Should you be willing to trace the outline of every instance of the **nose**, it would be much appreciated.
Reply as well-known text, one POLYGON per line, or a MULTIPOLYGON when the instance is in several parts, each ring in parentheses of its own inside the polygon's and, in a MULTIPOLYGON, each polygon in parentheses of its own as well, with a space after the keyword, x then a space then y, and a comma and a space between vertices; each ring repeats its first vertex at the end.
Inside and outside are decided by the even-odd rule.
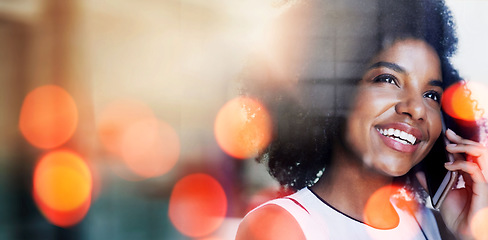
POLYGON ((398 114, 403 114, 407 115, 414 120, 424 120, 425 118, 426 111, 426 107, 424 103, 424 99, 422 95, 420 94, 410 93, 409 95, 405 94, 405 96, 396 104, 395 109, 398 114))

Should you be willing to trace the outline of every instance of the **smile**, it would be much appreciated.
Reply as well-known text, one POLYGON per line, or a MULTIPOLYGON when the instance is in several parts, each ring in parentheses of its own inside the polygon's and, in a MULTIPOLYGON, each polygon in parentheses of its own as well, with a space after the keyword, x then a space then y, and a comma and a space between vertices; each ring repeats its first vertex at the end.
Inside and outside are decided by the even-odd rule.
POLYGON ((407 145, 414 145, 418 139, 414 136, 406 132, 402 131, 398 129, 391 128, 385 129, 376 128, 377 131, 384 136, 388 137, 400 143, 407 145))

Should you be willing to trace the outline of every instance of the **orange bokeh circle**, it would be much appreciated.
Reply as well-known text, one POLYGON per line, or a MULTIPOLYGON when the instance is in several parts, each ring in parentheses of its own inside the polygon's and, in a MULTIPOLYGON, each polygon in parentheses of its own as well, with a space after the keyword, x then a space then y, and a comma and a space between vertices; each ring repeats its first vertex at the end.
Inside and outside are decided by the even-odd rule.
MULTIPOLYGON (((400 186, 390 185, 386 185, 375 191, 369 198, 364 209, 363 218, 365 223, 371 227, 365 228, 372 239, 393 239, 397 236, 393 234, 401 234, 403 239, 416 239, 417 235, 421 234, 420 229, 411 228, 404 224, 400 224, 402 218, 403 219, 413 221, 417 216, 414 215, 420 210, 419 204, 415 199, 415 194, 400 186), (396 231, 374 231, 377 229, 392 229, 397 227, 396 231)), ((422 219, 417 219, 417 221, 422 221, 422 219)))
POLYGON ((461 83, 457 83, 452 85, 446 89, 445 90, 442 96, 441 102, 442 110, 447 114, 452 117, 456 118, 456 115, 454 111, 452 102, 453 100, 453 96, 454 94, 461 85, 459 84, 461 83))
POLYGON ((59 150, 47 154, 41 158, 34 171, 34 177, 33 188, 39 199, 49 207, 56 210, 63 211, 71 210, 77 208, 90 198, 92 187, 92 178, 90 170, 82 158, 73 152, 66 150, 59 150))
POLYGON ((466 82, 462 81, 452 85, 445 90, 442 100, 442 106, 444 111, 450 116, 454 118, 466 121, 476 121, 485 116, 483 116, 488 110, 488 98, 485 92, 488 92, 488 88, 484 85, 478 82, 466 82))
POLYGON ((183 234, 192 237, 203 237, 211 233, 221 226, 227 211, 227 197, 220 183, 212 177, 206 174, 198 173, 189 175, 183 178, 176 183, 171 193, 169 205, 169 217, 174 226, 183 234))
POLYGON ((381 229, 387 229, 396 227, 399 223, 399 216, 390 201, 392 194, 397 191, 398 187, 387 186, 379 189, 372 194, 368 200, 364 210, 364 222, 369 225, 381 229))
POLYGON ((174 167, 178 160, 180 152, 180 142, 178 134, 170 125, 155 118, 148 118, 137 122, 128 127, 124 133, 121 142, 121 154, 123 160, 132 172, 143 178, 157 177, 166 173, 174 167))
POLYGON ((470 92, 466 87, 466 89, 462 86, 466 86, 462 84, 457 87, 452 96, 451 104, 454 111, 454 115, 459 119, 467 120, 468 121, 472 121, 476 120, 476 115, 474 102, 472 100, 470 96, 470 92))
POLYGON ((33 196, 36 203, 38 207, 47 220, 53 224, 59 227, 70 227, 75 225, 82 221, 86 215, 90 207, 91 203, 91 199, 89 198, 85 201, 79 206, 73 209, 66 211, 62 211, 54 209, 50 207, 45 203, 41 200, 38 194, 34 192, 33 196))
POLYGON ((267 147, 271 139, 272 131, 272 120, 266 108, 258 101, 251 98, 243 97, 238 97, 226 103, 220 110, 216 118, 214 126, 214 132, 217 142, 224 152, 236 158, 243 159, 251 158, 257 156, 263 149, 267 147))
POLYGON ((93 185, 91 171, 83 159, 77 154, 68 150, 59 150, 48 153, 40 159, 34 170, 33 185, 33 195, 39 208, 50 222, 58 226, 64 227, 74 225, 82 219, 88 210, 90 205, 93 185))
POLYGON ((59 86, 51 85, 45 85, 32 90, 25 98, 22 105, 19 118, 19 129, 28 142, 39 148, 46 149, 54 148, 60 146, 72 137, 76 129, 78 121, 78 110, 75 102, 69 93, 59 86))

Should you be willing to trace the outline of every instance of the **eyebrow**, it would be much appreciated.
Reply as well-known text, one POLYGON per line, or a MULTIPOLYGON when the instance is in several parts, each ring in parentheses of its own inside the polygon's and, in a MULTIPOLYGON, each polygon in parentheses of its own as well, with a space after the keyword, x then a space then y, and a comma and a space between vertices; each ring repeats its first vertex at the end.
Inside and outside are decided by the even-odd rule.
MULTIPOLYGON (((391 69, 396 72, 404 74, 406 71, 404 68, 397 64, 391 62, 387 62, 381 61, 373 64, 367 69, 370 69, 384 67, 391 69)), ((443 82, 440 80, 432 80, 428 82, 432 86, 443 87, 443 82)))
POLYGON ((406 70, 402 67, 397 64, 389 62, 379 61, 381 62, 377 62, 371 65, 368 69, 370 69, 384 67, 391 69, 399 73, 406 73, 406 70))
POLYGON ((431 80, 430 82, 429 80, 429 85, 433 86, 442 87, 443 87, 443 82, 440 80, 431 80))

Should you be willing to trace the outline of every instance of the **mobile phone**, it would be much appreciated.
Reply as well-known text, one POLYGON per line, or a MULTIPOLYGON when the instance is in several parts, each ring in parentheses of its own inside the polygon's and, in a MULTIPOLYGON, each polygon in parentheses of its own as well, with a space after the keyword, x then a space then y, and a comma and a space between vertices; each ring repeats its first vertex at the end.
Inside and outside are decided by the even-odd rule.
POLYGON ((431 150, 422 163, 426 179, 427 186, 432 205, 435 209, 439 209, 442 203, 453 186, 457 181, 459 172, 455 171, 449 171, 444 166, 445 162, 454 162, 454 156, 446 150, 446 145, 450 143, 445 134, 446 128, 446 116, 442 116, 442 132, 431 150))

